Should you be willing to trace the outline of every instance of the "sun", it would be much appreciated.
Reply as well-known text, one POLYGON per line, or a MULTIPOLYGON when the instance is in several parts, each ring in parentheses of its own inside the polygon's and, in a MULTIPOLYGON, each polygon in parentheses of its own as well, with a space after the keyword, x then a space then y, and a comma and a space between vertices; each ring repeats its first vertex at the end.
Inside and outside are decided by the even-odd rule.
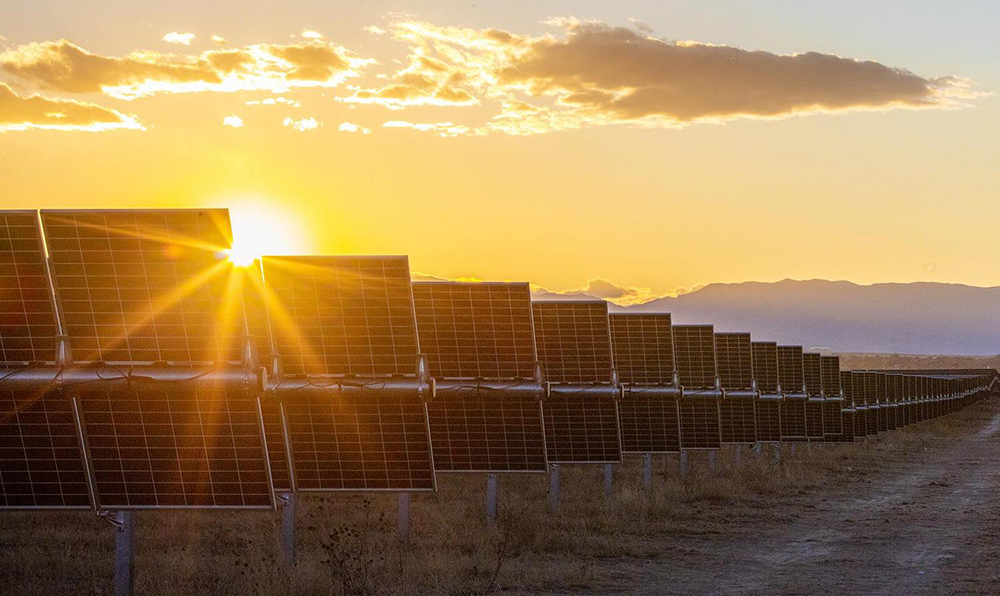
POLYGON ((230 263, 238 267, 248 267, 264 255, 285 255, 302 254, 307 252, 305 245, 305 235, 298 221, 292 214, 265 201, 235 200, 230 208, 230 216, 233 229, 233 245, 225 252, 230 263))

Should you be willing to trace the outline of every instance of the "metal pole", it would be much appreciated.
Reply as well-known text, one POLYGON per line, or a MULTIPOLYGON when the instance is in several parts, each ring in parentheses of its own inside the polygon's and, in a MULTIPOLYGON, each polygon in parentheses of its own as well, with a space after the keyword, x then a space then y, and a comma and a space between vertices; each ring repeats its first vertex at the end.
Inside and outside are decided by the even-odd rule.
POLYGON ((397 522, 399 538, 400 542, 404 544, 409 544, 410 526, 410 494, 406 492, 401 492, 398 497, 398 517, 397 522))
POLYGON ((548 503, 550 511, 555 511, 558 509, 560 498, 560 464, 550 464, 549 483, 549 488, 548 503))
POLYGON ((781 456, 781 443, 774 443, 773 447, 774 451, 774 459, 775 463, 780 462, 781 456))
POLYGON ((614 469, 612 464, 604 464, 604 493, 606 498, 610 498, 612 493, 613 479, 613 469, 614 469))
POLYGON ((684 449, 680 449, 680 454, 679 461, 680 475, 682 479, 687 478, 689 471, 688 451, 684 449))
POLYGON ((652 454, 646 452, 643 456, 643 488, 647 490, 651 489, 652 483, 652 454))
POLYGON ((114 512, 115 531, 115 551, 114 572, 115 596, 132 596, 134 584, 134 536, 133 513, 129 511, 114 512))
POLYGON ((797 449, 797 444, 793 442, 793 443, 790 444, 789 452, 790 450, 790 456, 795 456, 797 449))
POLYGON ((489 526, 495 526, 497 518, 498 494, 499 490, 498 481, 498 476, 494 472, 487 475, 486 500, 486 507, 487 521, 489 526))
POLYGON ((279 502, 281 506, 282 524, 281 530, 282 548, 285 564, 288 569, 294 568, 297 562, 296 543, 296 522, 297 496, 292 493, 287 493, 279 496, 279 502))
POLYGON ((762 455, 762 452, 763 448, 762 444, 758 442, 759 443, 755 443, 753 448, 752 449, 754 453, 756 458, 760 459, 762 455))
POLYGON ((716 469, 717 450, 713 449, 708 451, 708 466, 710 470, 714 472, 716 469))

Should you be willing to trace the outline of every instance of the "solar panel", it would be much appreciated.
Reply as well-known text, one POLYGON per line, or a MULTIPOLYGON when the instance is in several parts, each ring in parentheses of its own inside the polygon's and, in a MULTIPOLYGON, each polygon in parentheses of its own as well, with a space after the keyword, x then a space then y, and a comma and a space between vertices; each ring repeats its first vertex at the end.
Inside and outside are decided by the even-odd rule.
POLYGON ((611 334, 614 358, 621 382, 625 385, 624 394, 619 403, 619 418, 623 451, 631 453, 653 453, 676 452, 680 451, 680 430, 679 391, 672 384, 674 373, 671 319, 669 314, 628 314, 610 314, 611 334))
POLYGON ((842 410, 846 405, 841 398, 841 374, 838 356, 821 356, 821 382, 823 394, 826 400, 823 417, 824 425, 824 437, 828 440, 836 440, 844 433, 844 426, 842 410))
POLYGON ((91 507, 86 471, 72 401, 60 393, 39 394, 28 392, 0 391, 0 509, 19 509, 58 508, 85 509, 91 507))
POLYGON ((51 292, 36 211, 0 211, 0 362, 11 364, 50 361, 54 360, 56 327, 51 292))
POLYGON ((887 375, 879 373, 871 373, 875 375, 876 400, 879 405, 877 420, 877 427, 879 432, 885 432, 890 430, 889 418, 891 409, 888 400, 887 375))
POLYGON ((532 378, 537 360, 533 331, 530 292, 528 283, 471 283, 426 282, 412 284, 420 346, 427 356, 430 370, 434 377, 503 379, 514 378, 532 378))
POLYGON ((711 325, 675 325, 672 329, 674 341, 675 362, 681 385, 686 388, 715 388, 717 374, 716 367, 714 330, 711 325))
POLYGON ((544 367, 545 376, 548 381, 560 383, 607 383, 611 381, 611 373, 613 366, 607 303, 603 301, 545 301, 532 303, 536 345, 539 359, 544 367))
POLYGON ((681 444, 683 449, 717 449, 721 447, 721 424, 719 408, 719 394, 716 390, 716 366, 714 328, 710 325, 675 325, 672 329, 674 342, 675 360, 679 379, 684 391, 680 404, 681 428, 681 444))
POLYGON ((720 404, 720 424, 723 443, 753 443, 757 441, 756 417, 756 393, 752 391, 753 383, 753 372, 751 338, 749 333, 715 333, 716 360, 722 388, 726 393, 720 404))
POLYGON ((411 286, 407 257, 327 256, 263 257, 263 269, 274 350, 281 356, 286 374, 320 374, 373 376, 414 375, 418 351, 411 286))
POLYGON ((428 359, 430 374, 439 380, 437 396, 427 404, 435 467, 437 471, 483 471, 487 472, 546 471, 545 446, 540 397, 541 390, 520 389, 506 380, 532 378, 536 362, 529 285, 525 283, 470 283, 430 282, 413 284, 414 299, 419 341, 428 359), (485 384, 482 379, 501 380, 506 384, 485 384), (459 379, 448 384, 442 379, 459 379))
POLYGON ((853 373, 850 371, 840 371, 840 385, 844 398, 842 414, 842 429, 841 440, 845 442, 853 442, 855 438, 855 427, 857 416, 854 406, 853 391, 853 373))
POLYGON ((225 253, 232 243, 227 210, 167 210, 133 211, 42 210, 41 216, 50 256, 52 274, 59 295, 62 324, 73 346, 75 361, 203 363, 240 360, 244 330, 240 294, 225 253))
POLYGON ((326 383, 317 380, 313 386, 278 391, 285 407, 297 488, 302 491, 394 490, 399 491, 434 490, 435 484, 427 419, 426 404, 416 392, 380 390, 378 382, 357 385, 326 383))
POLYGON ((802 353, 802 346, 777 346, 778 374, 780 385, 785 398, 781 409, 782 441, 801 441, 807 439, 806 412, 806 399, 803 393, 804 377, 802 353))
POLYGON ((778 391, 778 368, 776 342, 751 342, 754 378, 761 396, 756 406, 756 421, 758 442, 779 442, 781 438, 781 397, 778 391))
POLYGON ((867 385, 864 373, 852 373, 852 393, 856 411, 855 418, 855 438, 865 438, 868 433, 868 425, 869 417, 867 408, 866 385, 867 385))
POLYGON ((551 390, 543 405, 547 455, 550 463, 613 463, 621 461, 621 448, 616 387, 611 385, 613 363, 607 303, 600 301, 548 301, 532 303, 536 345, 547 379, 552 383, 551 390))
POLYGON ((822 367, 820 354, 814 353, 802 353, 803 379, 806 393, 809 397, 806 406, 806 435, 811 440, 822 440, 824 436, 824 402, 822 396, 822 367))
POLYGON ((116 510, 154 508, 273 508, 273 499, 257 399, 246 390, 229 390, 208 387, 195 390, 159 389, 145 388, 140 391, 82 391, 78 397, 99 508, 116 510))
POLYGON ((877 382, 875 373, 867 372, 861 373, 863 385, 864 402, 866 406, 866 419, 865 424, 867 435, 872 436, 878 434, 879 410, 877 403, 877 382))

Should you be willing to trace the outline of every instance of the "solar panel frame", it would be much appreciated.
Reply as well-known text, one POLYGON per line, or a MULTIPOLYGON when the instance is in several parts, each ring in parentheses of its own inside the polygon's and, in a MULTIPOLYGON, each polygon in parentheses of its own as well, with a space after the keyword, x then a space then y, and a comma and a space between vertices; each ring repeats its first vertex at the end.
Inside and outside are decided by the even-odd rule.
POLYGON ((679 389, 674 383, 675 376, 671 317, 669 313, 613 313, 608 315, 611 328, 613 358, 624 390, 618 405, 618 411, 622 449, 623 453, 675 453, 680 451, 681 439, 679 389))
POLYGON ((539 361, 543 364, 545 380, 555 383, 611 383, 614 365, 607 303, 603 301, 568 301, 533 301, 532 306, 536 348, 539 361))
POLYGON ((722 442, 722 434, 719 402, 721 397, 716 367, 714 326, 710 325, 673 325, 672 330, 674 345, 675 364, 683 391, 680 403, 681 435, 681 446, 683 450, 698 449, 720 449, 722 442))
POLYGON ((778 371, 779 381, 784 400, 781 406, 782 441, 806 441, 808 437, 806 397, 804 393, 804 379, 802 351, 802 346, 787 346, 777 345, 778 371))
POLYGON ((56 350, 55 337, 58 333, 58 324, 39 218, 36 211, 22 210, 0 210, 0 363, 5 366, 27 365, 33 363, 54 361, 56 350))
POLYGON ((236 363, 242 360, 242 338, 245 333, 241 297, 232 285, 231 268, 226 252, 233 242, 227 209, 84 210, 41 210, 41 223, 46 243, 59 320, 73 347, 75 362, 209 364, 223 362, 236 363))
POLYGON ((844 399, 842 411, 842 432, 839 439, 843 442, 853 442, 856 436, 855 431, 857 417, 858 418, 854 403, 853 392, 853 373, 850 371, 840 371, 839 375, 840 379, 840 386, 844 399))
POLYGON ((79 422, 79 412, 75 401, 63 393, 2 390, 0 394, 0 414, 3 422, 0 426, 0 510, 89 510, 94 508, 93 494, 79 422))
POLYGON ((162 389, 98 390, 78 389, 74 394, 80 405, 80 418, 97 510, 188 509, 275 509, 270 468, 258 397, 247 389, 208 387, 180 390, 166 386, 162 389))
POLYGON ((826 400, 824 407, 824 436, 826 440, 836 441, 844 432, 844 423, 843 410, 845 406, 841 392, 841 374, 838 356, 821 356, 821 381, 823 394, 826 400))
POLYGON ((825 406, 822 388, 822 372, 821 355, 817 353, 803 352, 802 356, 803 366, 803 379, 805 391, 809 398, 806 404, 806 434, 810 441, 823 441, 825 434, 825 406))
POLYGON ((777 346, 776 342, 765 342, 753 341, 751 344, 754 378, 759 394, 759 399, 756 405, 756 421, 758 442, 780 442, 782 434, 781 427, 781 402, 782 398, 778 390, 778 377, 777 346))
POLYGON ((406 256, 263 256, 262 267, 268 301, 273 352, 280 355, 286 376, 308 374, 338 376, 382 377, 396 376, 415 377, 417 359, 420 352, 408 261, 406 256), (282 321, 273 320, 280 314, 282 321))
POLYGON ((723 444, 751 444, 757 442, 756 399, 757 395, 754 390, 751 337, 749 333, 715 333, 716 362, 721 385, 725 394, 719 405, 720 413, 720 427, 723 444))
POLYGON ((512 379, 532 379, 537 365, 529 284, 513 282, 413 282, 414 302, 420 345, 427 357, 429 373, 438 381, 436 397, 426 405, 436 472, 545 472, 547 467, 540 385, 510 383, 512 379))

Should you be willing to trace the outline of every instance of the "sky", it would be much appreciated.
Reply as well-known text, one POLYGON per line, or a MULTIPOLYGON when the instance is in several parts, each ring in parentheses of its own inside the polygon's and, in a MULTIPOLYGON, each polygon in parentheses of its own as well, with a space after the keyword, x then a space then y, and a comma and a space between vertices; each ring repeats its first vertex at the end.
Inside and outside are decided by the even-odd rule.
POLYGON ((230 207, 237 244, 254 253, 407 254, 415 272, 445 278, 525 280, 552 291, 581 291, 627 303, 681 293, 708 283, 823 278, 863 283, 925 281, 1000 286, 997 245, 1000 132, 1000 6, 995 2, 868 1, 832 3, 766 0, 751 2, 335 2, 163 2, 5 0, 0 15, 0 208, 95 208, 230 207))

